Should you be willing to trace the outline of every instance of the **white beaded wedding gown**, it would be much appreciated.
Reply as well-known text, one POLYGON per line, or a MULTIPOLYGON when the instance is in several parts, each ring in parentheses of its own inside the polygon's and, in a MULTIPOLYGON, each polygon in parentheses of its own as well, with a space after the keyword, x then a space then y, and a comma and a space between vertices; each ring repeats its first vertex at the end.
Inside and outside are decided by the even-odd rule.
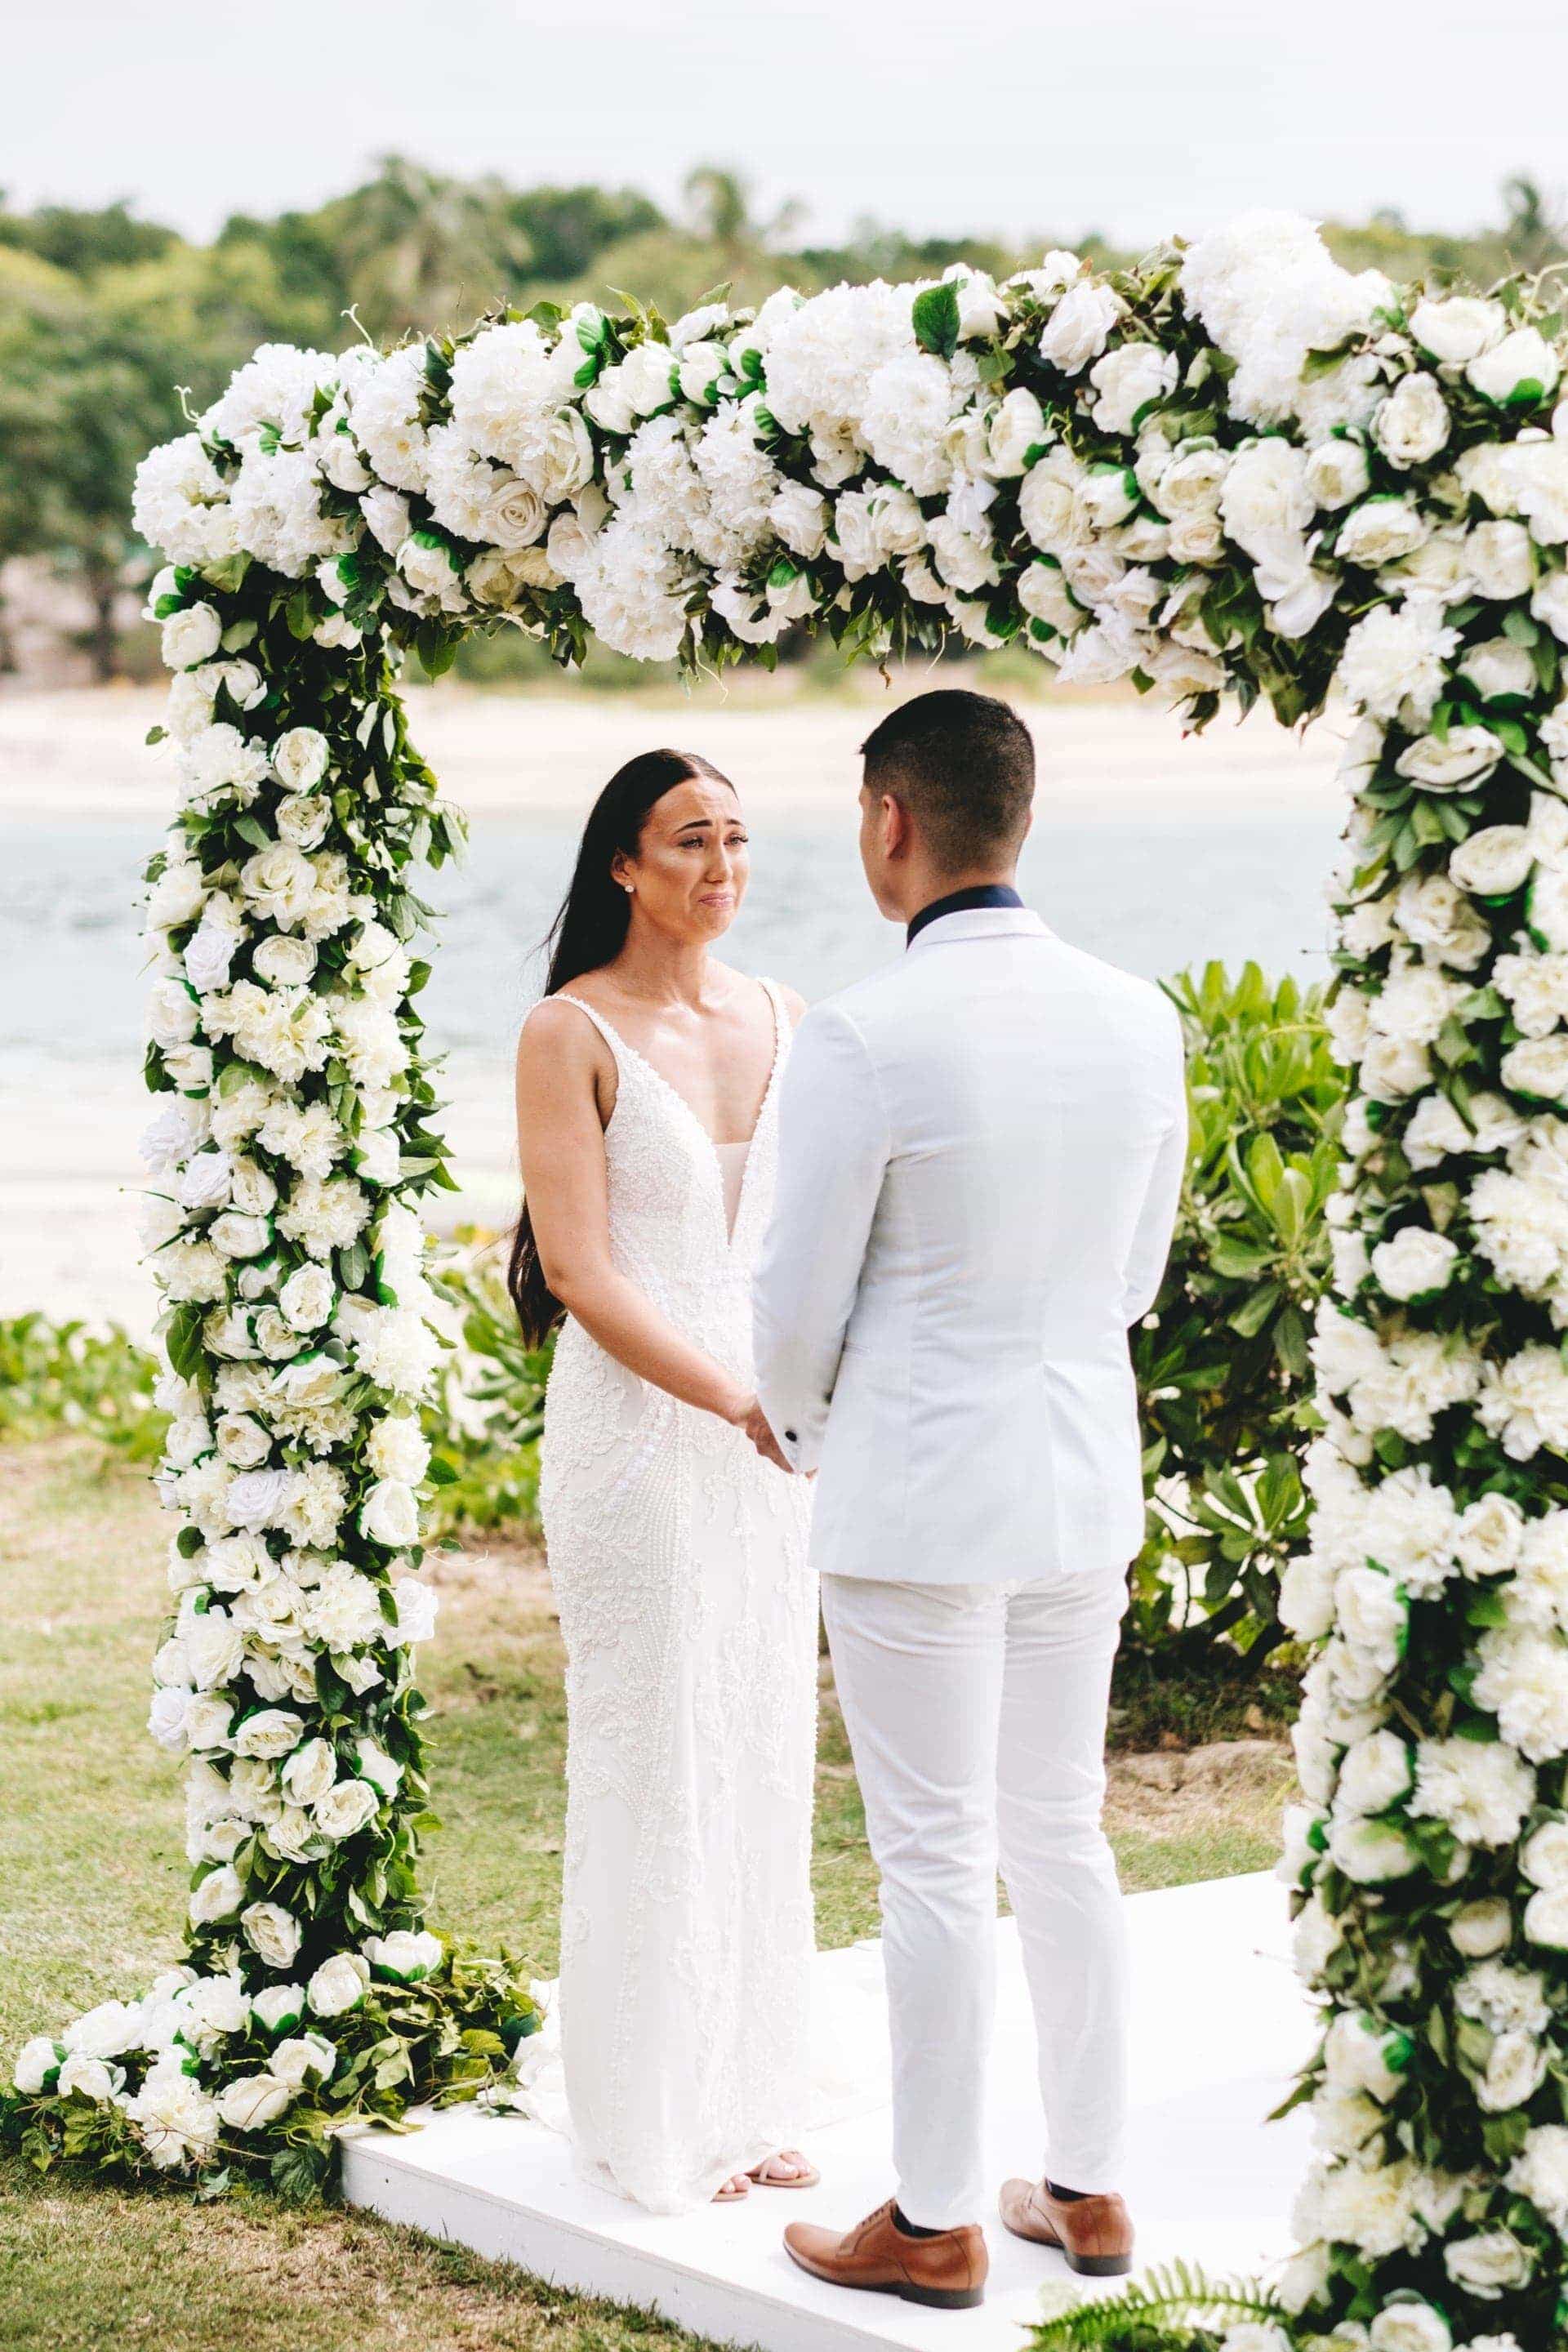
MULTIPOLYGON (((798 2141, 807 2117, 813 1919, 809 1875, 816 1689, 816 1594, 805 1562, 810 1487, 764 1463, 741 1433, 640 1381, 569 1318, 559 1336, 547 1397, 539 1498, 567 1660, 568 1762, 558 2011, 565 2109, 582 2168, 593 2178, 654 2211, 678 2211, 707 2200, 728 2177, 798 2141)), ((750 1282, 775 1185, 778 1090, 791 1029, 776 988, 765 982, 776 1025, 774 1066, 739 1180, 682 1097, 591 1007, 573 996, 614 1054, 619 1087, 605 1136, 611 1247, 616 1265, 688 1338, 751 1385, 750 1282)), ((541 2049, 531 2105, 542 2120, 563 2121, 554 2065, 541 2049)))

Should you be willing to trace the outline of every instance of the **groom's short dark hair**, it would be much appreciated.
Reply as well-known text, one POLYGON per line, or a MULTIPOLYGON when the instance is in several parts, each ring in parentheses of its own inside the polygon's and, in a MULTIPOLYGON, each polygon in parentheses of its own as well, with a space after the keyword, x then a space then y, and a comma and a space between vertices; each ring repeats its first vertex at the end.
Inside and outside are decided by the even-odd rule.
POLYGON ((944 869, 957 873, 1016 851, 1026 833, 1035 786, 1035 752, 1028 730, 1006 703, 967 690, 938 690, 919 695, 889 714, 862 744, 866 787, 875 795, 888 793, 900 802, 914 818, 931 857, 944 869))

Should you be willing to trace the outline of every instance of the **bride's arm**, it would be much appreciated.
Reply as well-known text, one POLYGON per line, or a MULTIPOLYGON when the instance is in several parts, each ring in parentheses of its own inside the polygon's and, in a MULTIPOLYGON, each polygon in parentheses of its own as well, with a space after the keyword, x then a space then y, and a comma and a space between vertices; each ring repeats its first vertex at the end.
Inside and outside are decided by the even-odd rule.
POLYGON ((520 1166, 542 1270, 550 1289, 602 1349, 637 1376, 681 1401, 740 1426, 755 1400, 709 1355, 687 1340, 612 1261, 609 1242, 606 1159, 599 1100, 600 1081, 614 1076, 608 1050, 581 1014, 546 1003, 524 1024, 517 1055, 516 1088, 520 1166))

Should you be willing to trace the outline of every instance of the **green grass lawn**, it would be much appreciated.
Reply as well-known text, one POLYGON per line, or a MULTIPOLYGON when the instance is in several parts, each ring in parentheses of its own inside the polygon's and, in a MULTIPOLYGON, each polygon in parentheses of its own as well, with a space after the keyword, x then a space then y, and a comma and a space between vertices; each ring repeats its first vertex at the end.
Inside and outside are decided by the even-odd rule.
MULTIPOLYGON (((150 1662, 167 1598, 163 1565, 169 1534, 145 1481, 79 1440, 0 1450, 0 2054, 98 1999, 131 1994, 177 1957, 185 1879, 178 1771, 144 1737, 150 1662)), ((257 2196, 202 2206, 176 2189, 112 2190, 0 2159, 0 2344, 29 2352, 447 2352, 560 2345, 592 2352, 684 2338, 662 2321, 562 2295, 522 2274, 342 2210, 286 2212, 257 2196)), ((540 1565, 527 1549, 489 1547, 442 1561, 443 1614, 422 1678, 434 1705, 435 1801, 444 1826, 431 1838, 426 1874, 437 1924, 521 1949, 542 1975, 554 1974, 565 1724, 557 1631, 540 1565)), ((1115 1761, 1109 1819, 1127 1887, 1150 1887, 1265 1866, 1276 1852, 1275 1820, 1288 1774, 1278 1750, 1252 1741, 1190 1765, 1173 1755, 1115 1761)), ((816 1875, 820 1941, 834 1946, 876 1930, 875 1887, 845 1735, 828 1688, 823 1707, 816 1875)))

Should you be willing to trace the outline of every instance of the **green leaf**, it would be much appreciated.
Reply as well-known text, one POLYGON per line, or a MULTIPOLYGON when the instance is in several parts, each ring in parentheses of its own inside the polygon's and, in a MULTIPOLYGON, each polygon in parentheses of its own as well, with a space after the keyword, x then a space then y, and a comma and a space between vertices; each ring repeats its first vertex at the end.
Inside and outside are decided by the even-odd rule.
POLYGON ((951 280, 944 280, 920 292, 912 303, 911 319, 916 338, 921 348, 944 359, 952 359, 959 341, 960 310, 957 284, 951 280))

